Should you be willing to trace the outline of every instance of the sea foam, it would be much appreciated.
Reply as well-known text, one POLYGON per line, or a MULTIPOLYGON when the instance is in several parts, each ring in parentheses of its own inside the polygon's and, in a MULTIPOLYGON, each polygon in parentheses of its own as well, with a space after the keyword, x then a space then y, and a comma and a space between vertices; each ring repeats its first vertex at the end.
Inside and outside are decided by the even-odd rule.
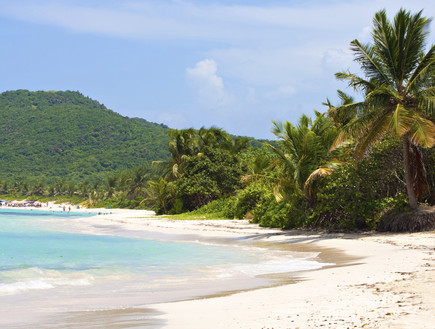
POLYGON ((44 270, 32 267, 34 268, 23 269, 14 271, 6 271, 10 273, 3 272, 1 276, 4 283, 0 283, 0 295, 9 295, 32 290, 39 290, 52 289, 58 286, 83 286, 92 284, 93 278, 92 276, 84 274, 70 273, 64 273, 52 270, 44 270))

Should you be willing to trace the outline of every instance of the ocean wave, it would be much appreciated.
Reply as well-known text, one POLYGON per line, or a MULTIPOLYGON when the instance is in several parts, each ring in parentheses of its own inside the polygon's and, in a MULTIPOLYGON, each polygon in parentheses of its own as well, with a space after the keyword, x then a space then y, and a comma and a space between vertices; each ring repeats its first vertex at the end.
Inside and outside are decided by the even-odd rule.
POLYGON ((287 273, 303 271, 314 270, 330 265, 335 265, 328 263, 322 263, 312 259, 292 257, 287 259, 277 258, 266 260, 262 262, 253 264, 238 264, 231 266, 212 269, 213 275, 218 278, 227 278, 239 276, 246 276, 251 277, 263 275, 274 274, 287 273))
POLYGON ((9 271, 9 273, 2 273, 0 280, 0 295, 8 295, 34 290, 39 290, 52 289, 58 286, 82 286, 91 285, 94 279, 93 276, 82 273, 63 273, 59 271, 51 270, 45 270, 34 267, 23 270, 9 271))

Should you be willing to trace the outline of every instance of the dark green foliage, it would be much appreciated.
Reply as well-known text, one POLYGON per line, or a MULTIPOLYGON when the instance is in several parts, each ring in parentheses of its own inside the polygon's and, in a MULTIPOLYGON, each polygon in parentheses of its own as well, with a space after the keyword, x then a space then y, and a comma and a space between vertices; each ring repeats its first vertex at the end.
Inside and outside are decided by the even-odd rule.
POLYGON ((232 219, 234 218, 233 213, 233 206, 235 202, 235 198, 236 197, 232 196, 227 197, 215 200, 212 201, 200 208, 190 212, 189 214, 194 216, 212 214, 214 218, 227 218, 232 219))
POLYGON ((257 206, 262 204, 266 201, 267 197, 270 193, 269 189, 263 184, 250 184, 244 189, 238 193, 232 208, 233 213, 232 217, 240 219, 245 218, 248 213, 252 213, 257 206))
POLYGON ((224 196, 228 196, 241 187, 240 181, 242 174, 240 162, 237 156, 225 150, 208 147, 204 147, 203 152, 197 155, 188 157, 184 162, 183 169, 183 176, 178 179, 175 184, 175 189, 177 198, 182 200, 184 210, 190 211, 198 208, 212 201, 224 196))
POLYGON ((324 179, 320 191, 317 195, 317 204, 312 211, 310 225, 330 229, 375 229, 386 211, 393 208, 403 210, 406 205, 406 187, 403 181, 403 171, 401 167, 402 155, 400 141, 390 139, 384 141, 375 148, 369 156, 359 163, 357 167, 352 163, 347 164, 336 170, 331 176, 324 179))
POLYGON ((314 121, 304 114, 296 125, 275 123, 274 133, 279 139, 260 149, 261 142, 247 137, 231 136, 220 128, 175 130, 140 119, 130 119, 119 115, 77 92, 31 92, 22 90, 0 94, 0 192, 11 198, 18 196, 64 199, 86 202, 89 206, 129 208, 152 208, 159 214, 176 214, 184 212, 206 219, 210 213, 219 218, 248 218, 262 226, 282 228, 320 228, 332 230, 372 229, 410 231, 435 228, 435 210, 431 207, 421 207, 417 202, 435 205, 435 151, 432 147, 435 141, 433 89, 434 47, 422 58, 427 33, 425 27, 431 20, 401 10, 395 19, 398 29, 389 27, 384 11, 375 14, 374 44, 361 45, 356 39, 351 44, 367 80, 346 72, 337 73, 337 77, 363 93, 364 101, 359 103, 339 90, 341 104, 335 107, 328 101, 328 113, 316 112, 314 121), (392 32, 407 42, 397 43, 392 32), (410 18, 420 23, 409 27, 410 18), (418 209, 407 213, 409 206, 418 209), (156 166, 145 165, 155 160, 156 166))
POLYGON ((78 181, 102 179, 109 173, 141 165, 148 161, 165 159, 169 154, 166 146, 168 141, 167 128, 138 118, 131 119, 120 115, 108 109, 103 105, 77 92, 68 91, 62 92, 32 92, 25 90, 3 92, 0 96, 0 176, 11 181, 22 179, 28 181, 44 180, 53 181, 58 178, 69 181, 78 181))
POLYGON ((158 213, 165 213, 176 214, 197 209, 215 200, 233 195, 237 189, 242 189, 241 177, 245 173, 240 155, 251 147, 248 138, 231 136, 220 128, 211 127, 198 129, 169 130, 169 140, 168 144, 171 157, 168 161, 154 163, 165 171, 161 178, 148 182, 153 192, 150 197, 157 205, 156 209, 158 213))
POLYGON ((306 218, 305 207, 306 209, 304 198, 296 197, 291 201, 284 201, 278 203, 273 195, 269 194, 267 198, 264 198, 262 203, 257 205, 253 211, 254 219, 253 221, 264 227, 272 227, 284 229, 300 228, 304 226, 306 218))

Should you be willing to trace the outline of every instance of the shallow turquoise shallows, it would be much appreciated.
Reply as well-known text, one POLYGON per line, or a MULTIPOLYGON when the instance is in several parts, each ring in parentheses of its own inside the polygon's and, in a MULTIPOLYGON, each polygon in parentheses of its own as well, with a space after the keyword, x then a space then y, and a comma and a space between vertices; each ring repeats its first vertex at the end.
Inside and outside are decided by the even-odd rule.
POLYGON ((146 226, 139 230, 119 222, 106 220, 98 215, 76 213, 0 208, 0 305, 0 328, 25 328, 79 328, 75 320, 83 318, 91 320, 90 315, 95 314, 95 321, 101 321, 98 311, 117 310, 108 321, 117 328, 124 328, 130 319, 123 316, 125 310, 141 309, 134 325, 139 327, 154 328, 141 307, 157 303, 181 300, 234 291, 257 288, 291 280, 291 272, 320 268, 324 265, 317 261, 317 253, 293 251, 281 246, 271 246, 253 242, 250 238, 233 239, 207 239, 192 235, 173 236, 146 231, 146 226))
POLYGON ((0 294, 13 294, 38 289, 48 289, 68 285, 88 285, 97 284, 104 280, 119 280, 132 279, 135 275, 139 275, 150 283, 167 278, 191 276, 205 268, 226 264, 245 264, 253 261, 256 257, 250 252, 238 251, 233 247, 229 247, 169 241, 162 241, 114 236, 68 233, 54 230, 50 223, 62 221, 73 221, 79 216, 91 216, 71 213, 30 211, 10 209, 0 209, 0 294))

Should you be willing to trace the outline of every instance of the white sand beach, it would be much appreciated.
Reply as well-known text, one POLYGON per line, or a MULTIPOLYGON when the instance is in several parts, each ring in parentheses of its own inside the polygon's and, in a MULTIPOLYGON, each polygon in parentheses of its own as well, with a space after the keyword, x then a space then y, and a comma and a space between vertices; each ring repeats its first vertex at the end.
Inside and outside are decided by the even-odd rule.
POLYGON ((261 228, 244 220, 212 220, 178 221, 152 218, 150 212, 143 211, 111 210, 112 214, 93 217, 89 220, 120 224, 131 230, 143 230, 173 234, 192 234, 204 237, 241 237, 271 242, 300 243, 322 250, 329 262, 334 262, 334 257, 344 257, 341 253, 328 252, 328 250, 340 250, 349 256, 348 266, 328 267, 318 270, 299 273, 299 283, 241 292, 235 294, 177 302, 149 305, 143 305, 160 313, 156 317, 163 321, 163 328, 223 328, 227 329, 244 328, 395 328, 435 328, 435 232, 400 234, 365 233, 359 234, 324 233, 305 231, 285 231, 261 228))
MULTIPOLYGON (((240 238, 273 243, 300 244, 312 250, 320 250, 323 261, 345 265, 341 266, 329 266, 316 270, 296 273, 298 282, 271 287, 182 301, 138 306, 134 311, 136 316, 141 309, 152 313, 161 328, 223 328, 227 329, 246 328, 293 328, 435 328, 435 231, 409 234, 393 234, 371 233, 351 234, 304 231, 283 231, 276 229, 261 228, 244 220, 208 220, 176 221, 153 216, 153 212, 115 209, 72 209, 76 211, 102 213, 97 216, 80 218, 80 222, 100 225, 122 227, 127 230, 135 230, 168 234, 196 236, 206 239, 217 238, 240 238)), ((111 316, 117 316, 117 311, 112 311, 101 318, 100 328, 107 320, 107 328, 116 328, 110 325, 111 316)), ((61 210, 62 206, 50 205, 52 210, 61 210)), ((86 328, 86 318, 83 319, 81 327, 86 328)))

